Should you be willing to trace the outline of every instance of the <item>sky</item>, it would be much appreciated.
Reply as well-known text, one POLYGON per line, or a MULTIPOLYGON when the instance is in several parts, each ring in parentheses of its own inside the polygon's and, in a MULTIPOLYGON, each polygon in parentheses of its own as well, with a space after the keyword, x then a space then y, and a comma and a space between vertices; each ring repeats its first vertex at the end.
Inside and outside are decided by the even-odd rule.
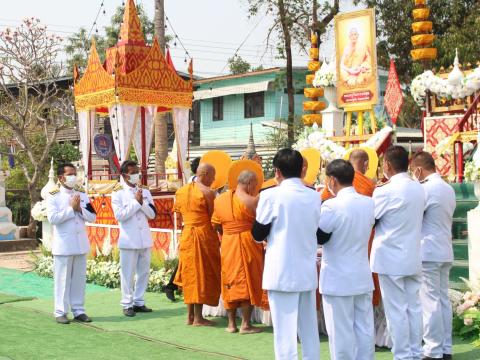
MULTIPOLYGON (((165 0, 165 12, 172 26, 167 25, 167 33, 172 35, 173 29, 194 60, 194 73, 204 78, 228 73, 227 59, 234 55, 239 46, 244 43, 237 52, 254 67, 261 65, 265 68, 277 66, 284 66, 285 62, 276 58, 277 54, 273 43, 267 48, 266 38, 268 30, 272 23, 272 18, 261 15, 253 18, 248 17, 247 0, 165 0)), ((122 4, 122 0, 104 0, 105 16, 101 10, 96 26, 92 26, 100 8, 101 0, 15 0, 8 2, 8 6, 4 6, 0 15, 0 29, 18 26, 25 17, 36 16, 53 32, 65 37, 72 36, 81 26, 89 30, 98 28, 99 32, 103 33, 103 26, 109 23, 116 7, 122 4)), ((185 71, 187 67, 185 63, 185 51, 177 41, 177 46, 172 46, 171 53, 177 70, 185 71)), ((333 52, 333 34, 330 30, 321 49, 321 57, 330 58, 333 52)), ((308 56, 297 50, 293 54, 294 66, 307 66, 308 56)), ((154 12, 154 0, 135 0, 143 5, 152 19, 154 12)), ((342 0, 340 11, 348 11, 353 9, 352 1, 342 0)))

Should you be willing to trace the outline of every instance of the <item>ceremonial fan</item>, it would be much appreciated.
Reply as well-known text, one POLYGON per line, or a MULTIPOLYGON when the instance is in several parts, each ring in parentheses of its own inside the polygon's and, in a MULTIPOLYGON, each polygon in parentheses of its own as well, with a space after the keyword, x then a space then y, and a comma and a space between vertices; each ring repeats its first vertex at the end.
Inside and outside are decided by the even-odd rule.
POLYGON ((238 160, 233 162, 230 167, 228 174, 228 182, 229 188, 233 191, 237 187, 238 181, 238 176, 244 171, 250 171, 256 174, 257 179, 257 183, 256 194, 264 187, 262 185, 264 182, 263 168, 256 162, 252 160, 244 159, 242 160, 238 160))
POLYGON ((212 183, 211 188, 216 190, 222 188, 227 182, 228 177, 228 173, 232 160, 230 156, 225 152, 218 150, 212 150, 207 152, 201 157, 200 164, 205 163, 212 165, 215 169, 215 181, 212 183))
POLYGON ((363 147, 356 147, 348 149, 344 156, 344 160, 348 161, 350 156, 351 152, 357 149, 363 150, 367 153, 369 160, 368 164, 368 168, 365 174, 365 176, 371 179, 372 179, 376 178, 378 165, 379 161, 377 153, 373 148, 367 147, 365 147, 361 146, 363 147))

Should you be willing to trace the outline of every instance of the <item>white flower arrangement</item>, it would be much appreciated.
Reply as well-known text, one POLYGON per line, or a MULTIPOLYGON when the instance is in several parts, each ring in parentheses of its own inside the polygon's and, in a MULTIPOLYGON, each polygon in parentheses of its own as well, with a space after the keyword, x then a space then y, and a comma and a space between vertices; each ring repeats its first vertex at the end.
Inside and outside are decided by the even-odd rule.
MULTIPOLYGON (((99 261, 95 259, 87 260, 87 282, 93 283, 110 288, 118 288, 120 285, 120 264, 115 261, 99 261)), ((172 273, 171 269, 167 270, 163 267, 162 269, 156 270, 150 269, 150 275, 147 290, 153 292, 161 292, 168 283, 172 273)), ((35 258, 34 262, 35 268, 35 272, 40 276, 53 278, 53 256, 46 256, 42 255, 35 258)))
POLYGON ((423 73, 414 78, 411 84, 411 93, 416 103, 420 106, 424 106, 427 93, 429 91, 441 98, 452 99, 462 99, 472 95, 477 91, 480 90, 480 66, 479 66, 466 76, 461 75, 460 82, 452 84, 451 80, 437 76, 430 70, 423 73))
POLYGON ((335 60, 334 62, 333 58, 330 64, 325 60, 320 68, 315 74, 314 81, 313 79, 312 85, 317 88, 332 87, 336 86, 337 80, 335 65, 335 60))
POLYGON ((31 210, 31 216, 32 216, 34 220, 43 222, 48 220, 47 217, 47 205, 45 199, 41 201, 37 202, 31 210))
POLYGON ((467 161, 466 163, 465 161, 464 172, 464 179, 468 182, 475 182, 480 180, 480 168, 476 165, 474 161, 467 161))
POLYGON ((293 148, 299 151, 303 150, 310 147, 319 150, 322 159, 328 162, 339 158, 343 158, 344 154, 346 153, 346 149, 342 146, 341 146, 326 138, 325 131, 317 126, 314 125, 312 128, 314 130, 309 133, 310 134, 306 133, 303 138, 299 139, 296 144, 294 144, 293 148))

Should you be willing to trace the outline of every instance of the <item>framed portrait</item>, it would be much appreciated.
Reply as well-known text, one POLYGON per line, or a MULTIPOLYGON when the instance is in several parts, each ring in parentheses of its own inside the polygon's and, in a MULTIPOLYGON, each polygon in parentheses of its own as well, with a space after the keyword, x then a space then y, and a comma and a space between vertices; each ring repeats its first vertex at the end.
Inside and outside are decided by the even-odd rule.
POLYGON ((335 17, 336 60, 337 74, 337 98, 338 106, 344 108, 367 109, 372 107, 378 100, 377 79, 376 35, 375 18, 375 12, 373 8, 364 10, 340 14, 335 17))

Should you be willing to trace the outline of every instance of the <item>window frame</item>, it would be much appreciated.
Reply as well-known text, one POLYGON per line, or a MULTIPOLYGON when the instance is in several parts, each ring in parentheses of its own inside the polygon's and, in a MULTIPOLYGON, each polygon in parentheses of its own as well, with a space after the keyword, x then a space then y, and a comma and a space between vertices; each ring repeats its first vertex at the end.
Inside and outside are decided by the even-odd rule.
POLYGON ((248 119, 264 117, 265 115, 265 91, 261 91, 259 92, 249 93, 245 93, 244 96, 244 118, 248 119), (257 100, 259 99, 254 99, 257 97, 261 97, 261 111, 257 110, 256 112, 255 107, 255 105, 259 105, 260 101, 257 100), (247 104, 250 99, 255 102, 256 101, 258 102, 253 104, 251 104, 253 105, 247 104))

